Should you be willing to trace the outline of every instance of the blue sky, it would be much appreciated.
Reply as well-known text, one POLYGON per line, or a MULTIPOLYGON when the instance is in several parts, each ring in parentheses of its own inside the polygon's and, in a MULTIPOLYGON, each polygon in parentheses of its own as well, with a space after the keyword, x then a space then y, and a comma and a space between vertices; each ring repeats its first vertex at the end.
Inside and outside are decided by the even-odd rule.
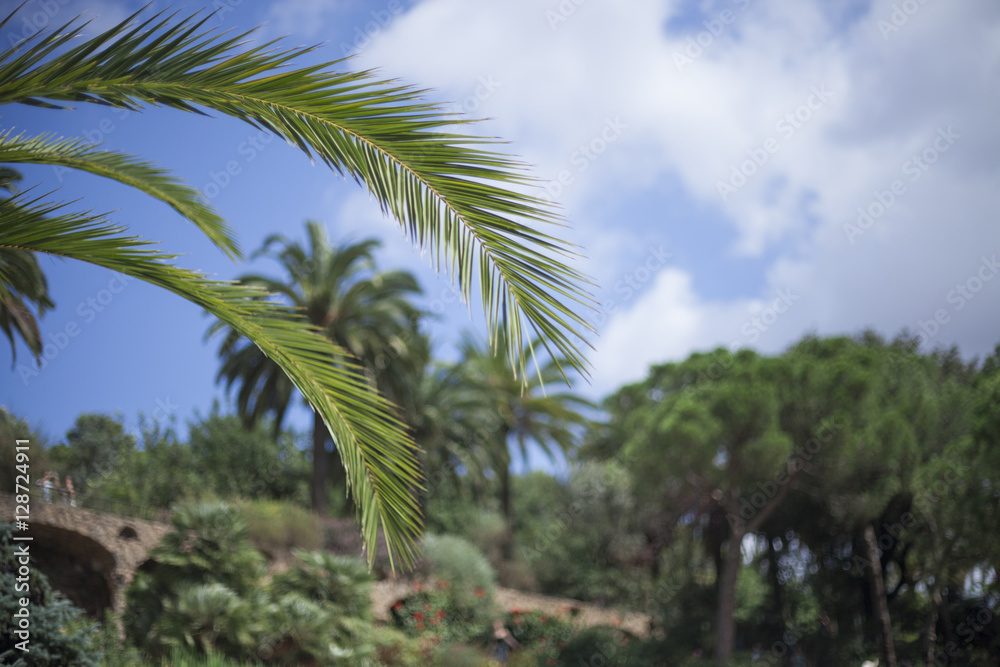
MULTIPOLYGON (((778 353, 805 334, 852 334, 870 326, 890 338, 904 328, 926 332, 926 347, 958 345, 966 358, 988 354, 1000 338, 1000 279, 994 258, 1000 251, 1000 125, 1000 6, 985 0, 833 3, 807 0, 797 3, 566 0, 478 3, 455 0, 285 0, 266 2, 185 2, 182 11, 219 6, 215 24, 240 31, 264 24, 255 41, 286 35, 289 44, 324 43, 314 60, 331 60, 353 51, 352 68, 369 68, 430 91, 428 99, 485 120, 479 131, 510 140, 509 150, 526 159, 570 220, 569 239, 585 248, 580 266, 598 281, 593 383, 580 389, 595 399, 642 376, 647 366, 722 345, 778 353)), ((152 108, 140 114, 85 107, 70 112, 4 107, 3 127, 86 138, 151 159, 201 189, 235 229, 248 252, 274 231, 301 238, 306 218, 324 222, 333 240, 382 238, 381 267, 413 269, 426 289, 425 306, 441 316, 430 328, 444 356, 465 329, 482 332, 482 322, 453 300, 446 280, 434 274, 363 190, 240 122, 152 108), (220 175, 233 160, 240 172, 227 180, 220 175)), ((9 347, 0 345, 0 402, 58 440, 81 411, 119 412, 134 427, 138 413, 169 412, 183 423, 217 398, 215 345, 202 340, 209 318, 176 296, 138 282, 109 285, 113 276, 95 267, 45 258, 56 309, 41 322, 53 357, 39 370, 22 346, 12 369, 9 347), (69 340, 59 336, 69 324, 80 332, 69 340)), ((74 200, 183 255, 179 264, 227 279, 244 273, 166 206, 90 175, 26 168, 25 184, 74 200)), ((21 11, 35 27, 57 25, 82 12, 97 30, 124 18, 142 3, 35 1, 21 11)), ((3 45, 32 27, 21 20, 0 34, 3 45)), ((309 422, 304 409, 293 417, 303 429, 309 422)))

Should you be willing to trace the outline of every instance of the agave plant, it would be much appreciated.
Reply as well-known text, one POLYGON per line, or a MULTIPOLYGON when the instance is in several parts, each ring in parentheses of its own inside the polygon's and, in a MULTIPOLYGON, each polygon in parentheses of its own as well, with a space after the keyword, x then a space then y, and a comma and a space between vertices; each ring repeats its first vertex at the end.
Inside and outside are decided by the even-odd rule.
MULTIPOLYGON (((590 304, 586 277, 568 265, 574 249, 541 227, 561 220, 538 193, 537 184, 519 162, 490 148, 497 142, 458 132, 464 123, 419 98, 420 91, 362 72, 337 71, 342 62, 297 66, 313 48, 277 48, 274 41, 254 48, 242 42, 251 32, 230 36, 205 27, 208 17, 143 16, 143 10, 89 40, 79 36, 79 20, 37 34, 0 52, 0 104, 25 104, 58 110, 89 103, 137 111, 150 104, 188 112, 216 111, 271 132, 366 187, 413 243, 430 252, 437 270, 446 269, 468 301, 477 282, 493 346, 504 346, 514 374, 526 376, 525 343, 537 334, 552 355, 584 370, 581 332, 589 327, 578 306, 590 304)), ((4 199, 0 208, 0 247, 82 260, 161 286, 200 306, 251 341, 278 364, 321 417, 337 443, 358 508, 370 563, 380 525, 391 554, 412 564, 421 527, 418 504, 411 491, 420 480, 414 445, 388 404, 371 387, 358 365, 328 363, 349 355, 286 307, 263 298, 260 288, 212 280, 172 264, 177 255, 162 252, 101 215, 80 211, 31 189, 4 199)), ((31 135, 10 128, 0 131, 0 164, 41 164, 79 170, 119 181, 166 203, 197 226, 228 256, 241 257, 233 232, 194 189, 138 157, 47 134, 31 135)), ((9 295, 16 277, 0 262, 0 295, 9 295)), ((17 12, 0 21, 2 30, 17 12)))

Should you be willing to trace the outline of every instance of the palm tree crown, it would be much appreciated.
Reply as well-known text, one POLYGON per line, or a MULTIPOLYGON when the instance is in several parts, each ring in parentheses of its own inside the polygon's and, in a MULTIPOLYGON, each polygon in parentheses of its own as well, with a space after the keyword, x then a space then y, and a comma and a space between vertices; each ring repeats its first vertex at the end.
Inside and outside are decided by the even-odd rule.
MULTIPOLYGON (((248 274, 241 277, 240 282, 278 296, 306 318, 327 338, 349 354, 329 359, 332 364, 349 365, 360 362, 372 385, 382 390, 402 393, 400 372, 385 372, 396 362, 405 363, 421 313, 407 298, 421 293, 416 279, 406 271, 377 272, 373 253, 380 243, 372 240, 332 247, 321 224, 310 221, 307 225, 308 247, 280 235, 271 235, 251 257, 265 257, 277 260, 287 274, 283 280, 259 274, 248 274)), ((218 377, 229 388, 238 383, 237 408, 249 425, 269 413, 273 413, 276 432, 280 429, 295 388, 279 366, 239 332, 229 327, 218 352, 222 362, 218 377)), ((318 414, 314 423, 312 500, 314 511, 326 512, 327 451, 328 432, 318 414)), ((218 321, 208 330, 211 336, 225 325, 218 321)))

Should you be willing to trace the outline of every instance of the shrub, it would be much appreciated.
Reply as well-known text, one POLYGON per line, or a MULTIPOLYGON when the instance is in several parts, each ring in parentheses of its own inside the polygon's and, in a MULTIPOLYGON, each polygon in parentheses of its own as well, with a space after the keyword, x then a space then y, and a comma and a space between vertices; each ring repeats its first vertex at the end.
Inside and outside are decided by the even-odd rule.
POLYGON ((287 501, 262 500, 245 502, 237 504, 242 511, 247 521, 251 541, 261 550, 269 553, 296 548, 311 550, 321 548, 323 540, 323 530, 319 519, 303 507, 287 501))
POLYGON ((537 656, 539 664, 545 664, 556 659, 562 649, 566 647, 575 632, 568 618, 544 613, 539 611, 523 612, 515 609, 506 615, 504 622, 513 637, 521 645, 521 650, 537 656))
POLYGON ((58 667, 64 665, 95 667, 99 664, 96 643, 97 627, 85 619, 82 612, 52 590, 45 575, 31 566, 26 580, 18 582, 20 563, 15 555, 16 543, 12 540, 13 532, 11 524, 3 523, 0 527, 0 664, 11 665, 27 655, 33 667, 58 667), (20 628, 14 614, 24 608, 19 604, 22 597, 28 598, 30 618, 29 654, 24 653, 15 645, 23 640, 14 633, 20 628), (23 589, 14 588, 20 584, 23 589))
POLYGON ((563 666, 573 666, 599 664, 608 666, 617 665, 625 666, 651 664, 662 664, 660 661, 665 657, 661 654, 653 663, 636 661, 632 654, 636 647, 629 647, 633 640, 631 636, 619 629, 608 627, 593 627, 582 631, 568 640, 555 659, 549 664, 563 666))
POLYGON ((153 624, 158 620, 168 602, 176 600, 181 592, 193 586, 219 584, 237 596, 248 593, 256 588, 263 573, 263 558, 250 543, 246 522, 239 511, 225 504, 213 503, 198 503, 178 507, 172 516, 173 529, 150 554, 152 564, 138 573, 126 593, 127 605, 125 628, 128 637, 136 646, 144 647, 153 624))
POLYGON ((411 634, 428 633, 447 641, 459 641, 484 635, 491 628, 494 617, 495 573, 483 555, 467 541, 458 537, 427 535, 424 545, 424 556, 417 570, 416 592, 405 600, 397 604, 393 609, 398 625, 411 634))

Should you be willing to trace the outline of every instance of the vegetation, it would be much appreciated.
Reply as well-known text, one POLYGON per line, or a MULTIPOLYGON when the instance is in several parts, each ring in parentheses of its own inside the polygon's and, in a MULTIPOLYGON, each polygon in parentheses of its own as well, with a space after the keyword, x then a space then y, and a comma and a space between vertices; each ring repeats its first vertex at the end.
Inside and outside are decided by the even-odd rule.
MULTIPOLYGON (((536 194, 537 185, 512 158, 479 147, 491 141, 446 131, 455 121, 446 113, 417 99, 416 91, 360 73, 335 72, 332 65, 295 67, 310 50, 247 47, 244 35, 222 36, 193 15, 176 22, 162 13, 142 17, 143 10, 92 39, 78 40, 76 21, 50 32, 43 30, 0 52, 0 104, 25 104, 55 109, 93 103, 136 111, 149 104, 193 113, 203 107, 267 129, 334 169, 363 183, 415 244, 431 251, 469 300, 477 278, 491 340, 516 374, 526 376, 526 331, 542 333, 542 345, 581 371, 580 331, 589 327, 574 307, 589 303, 584 276, 558 259, 571 254, 568 244, 536 227, 560 221, 536 194)), ((265 291, 246 284, 222 283, 173 265, 176 255, 161 252, 97 214, 75 212, 67 205, 27 191, 0 200, 0 323, 13 343, 15 330, 37 354, 39 339, 30 306, 47 309, 46 290, 26 253, 42 253, 88 262, 163 287, 206 309, 278 365, 314 408, 335 441, 361 516, 363 537, 371 559, 381 526, 391 557, 411 563, 421 529, 418 505, 410 490, 420 484, 414 445, 388 402, 373 389, 351 351, 337 345, 293 308, 269 300, 265 291)), ((232 232, 195 191, 157 167, 131 155, 49 135, 29 136, 8 131, 0 133, 0 164, 50 164, 117 180, 164 202, 198 226, 224 253, 241 256, 232 232)), ((0 29, 15 19, 17 10, 0 21, 0 29)), ((7 171, 2 184, 7 189, 13 179, 7 171)))

